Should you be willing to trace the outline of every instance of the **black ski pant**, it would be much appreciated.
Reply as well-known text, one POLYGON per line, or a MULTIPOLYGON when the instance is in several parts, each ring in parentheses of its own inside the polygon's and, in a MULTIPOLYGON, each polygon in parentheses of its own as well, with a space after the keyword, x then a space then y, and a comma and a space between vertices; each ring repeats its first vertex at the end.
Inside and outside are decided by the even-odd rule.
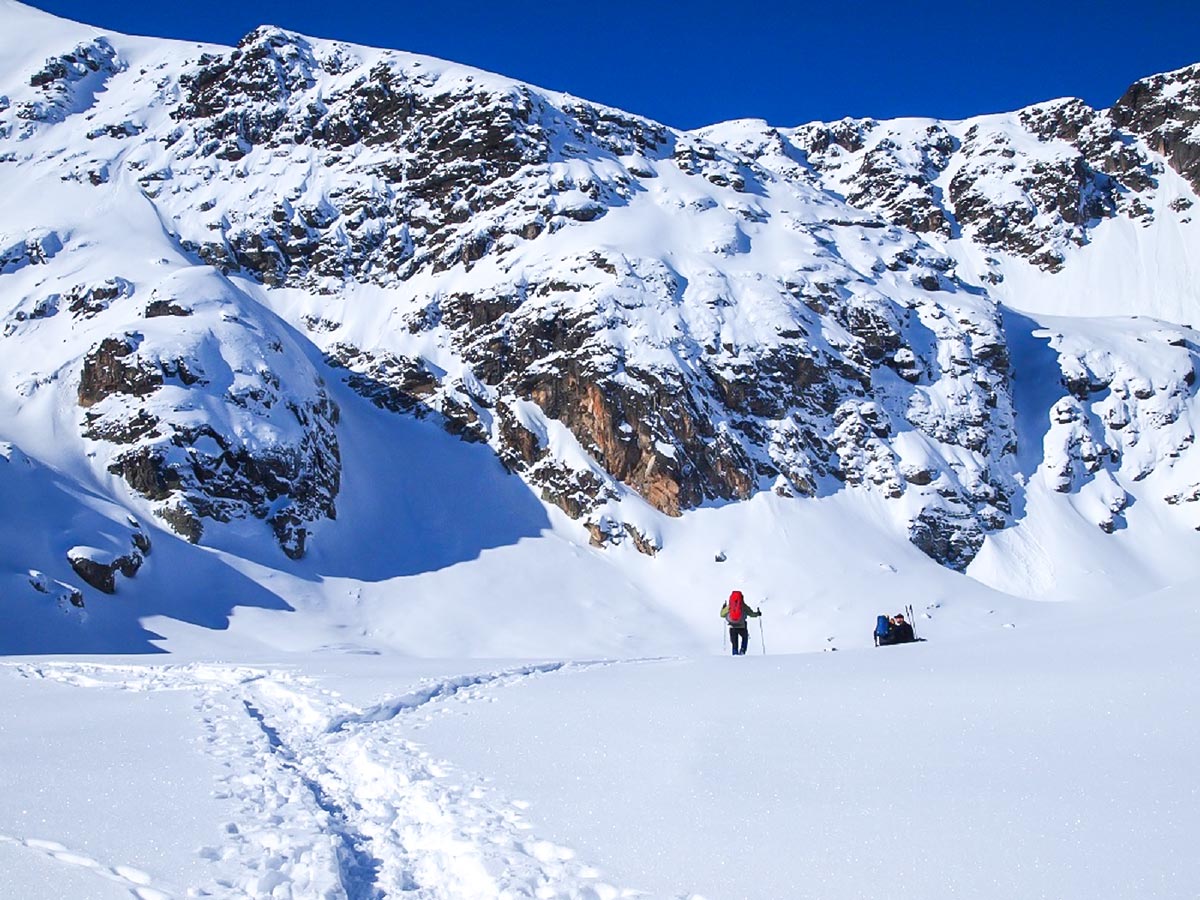
POLYGON ((730 625, 730 638, 733 655, 745 655, 748 644, 748 627, 745 625, 736 626, 730 625))

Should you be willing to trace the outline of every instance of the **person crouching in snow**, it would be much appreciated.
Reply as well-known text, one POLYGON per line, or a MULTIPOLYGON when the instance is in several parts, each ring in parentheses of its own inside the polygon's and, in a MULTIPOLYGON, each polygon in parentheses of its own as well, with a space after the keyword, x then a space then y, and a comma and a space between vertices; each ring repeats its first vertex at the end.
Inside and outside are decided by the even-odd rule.
POLYGON ((907 623, 902 613, 897 613, 892 620, 892 626, 887 643, 892 644, 906 643, 915 641, 914 631, 911 624, 907 623))
POLYGON ((733 655, 745 655, 749 637, 748 626, 748 617, 761 617, 761 610, 757 611, 744 602, 743 594, 735 589, 721 609, 721 616, 728 622, 733 655))

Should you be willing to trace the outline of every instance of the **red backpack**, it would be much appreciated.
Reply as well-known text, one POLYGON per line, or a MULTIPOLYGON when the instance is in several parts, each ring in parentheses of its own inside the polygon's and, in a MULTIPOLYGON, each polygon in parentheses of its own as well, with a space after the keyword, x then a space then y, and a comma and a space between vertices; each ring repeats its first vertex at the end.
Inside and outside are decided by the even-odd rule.
POLYGON ((728 604, 728 620, 732 625, 744 621, 744 609, 743 596, 741 592, 736 590, 731 593, 728 604))

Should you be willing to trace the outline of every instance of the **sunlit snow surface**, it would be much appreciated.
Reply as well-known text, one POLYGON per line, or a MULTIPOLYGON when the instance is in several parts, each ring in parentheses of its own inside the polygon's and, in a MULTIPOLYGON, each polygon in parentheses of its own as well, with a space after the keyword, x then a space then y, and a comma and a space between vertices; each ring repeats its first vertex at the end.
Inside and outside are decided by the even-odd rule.
POLYGON ((0 754, 8 761, 0 775, 0 894, 16 897, 181 897, 658 898, 1088 898, 1186 900, 1200 888, 1188 859, 1200 819, 1192 750, 1200 736, 1200 691, 1195 678, 1194 585, 1123 608, 1058 608, 1035 628, 1007 628, 987 637, 821 654, 764 655, 756 633, 749 656, 533 662, 421 661, 339 652, 245 664, 30 660, 0 665, 0 754))
MULTIPOLYGON (((1024 440, 1014 461, 1023 490, 1011 527, 992 533, 965 576, 937 565, 905 539, 896 503, 855 489, 803 501, 770 494, 669 519, 647 512, 664 547, 653 560, 628 547, 593 549, 584 530, 503 470, 490 448, 459 442, 431 423, 380 411, 329 374, 302 316, 335 314, 352 340, 460 365, 448 351, 390 325, 414 296, 363 285, 334 297, 272 289, 195 264, 176 239, 207 227, 185 200, 154 205, 119 167, 103 191, 77 180, 115 137, 61 144, 51 128, 26 144, 52 165, 35 178, 1 164, 0 253, 31 239, 54 265, 6 268, 0 305, 25 313, 23 340, 0 343, 0 653, 0 714, 0 898, 500 898, 1093 898, 1182 900, 1200 895, 1192 844, 1200 826, 1194 755, 1198 735, 1195 506, 1164 501, 1200 483, 1194 437, 1195 394, 1165 396, 1186 374, 1200 299, 1197 234, 1164 215, 1147 228, 1120 218, 1099 224, 1055 276, 1003 258, 996 299, 1016 365, 1013 414, 1024 440), (337 430, 344 474, 335 521, 321 523, 304 560, 286 560, 260 521, 214 526, 199 547, 172 536, 105 469, 104 449, 80 437, 74 380, 82 353, 125 325, 164 354, 193 353, 231 380, 259 370, 264 346, 280 345, 288 383, 313 392, 322 377, 343 414, 337 430), (140 301, 157 287, 198 301, 195 329, 146 320, 64 323, 25 303, 54 285, 109 279, 116 259, 140 301), (1082 411, 1060 407, 1062 359, 1114 386, 1086 412, 1119 422, 1120 467, 1057 491, 1082 411), (135 580, 76 608, 66 553, 79 545, 111 558, 140 526, 154 544, 135 580), (765 612, 745 659, 728 658, 717 608, 734 586, 765 612), (870 649, 874 616, 912 605, 923 644, 870 649), (1137 498, 1103 532, 1098 526, 1127 491, 1137 498), (1159 396, 1130 414, 1120 392, 1159 396)), ((580 238, 567 228, 552 237, 565 260, 602 241, 695 266, 728 250, 750 268, 810 264, 804 237, 757 234, 745 208, 723 209, 719 191, 664 168, 654 188, 580 238)), ((0 0, 0 95, 8 105, 29 97, 29 72, 100 33, 0 0)), ((726 320, 705 311, 723 286, 696 278, 694 308, 647 320, 630 341, 661 354, 675 322, 756 339, 779 325, 779 309, 749 291, 726 320)), ((142 104, 160 63, 173 73, 209 47, 113 36, 126 67, 108 86, 107 112, 166 119, 165 107, 142 104)), ((216 402, 198 411, 252 447, 296 439, 287 415, 252 417, 216 402)), ((883 250, 851 222, 840 235, 836 265, 868 272, 883 250)), ((977 247, 958 238, 939 243, 972 281, 989 267, 977 247)), ((224 196, 232 206, 281 187, 260 170, 224 196)), ((527 412, 561 456, 585 455, 564 429, 527 412)), ((759 137, 761 123, 730 123, 705 132, 729 145, 759 137)), ((450 79, 507 80, 448 63, 422 61, 450 79)), ((491 260, 447 286, 475 289, 497 274, 491 260)), ((912 431, 896 445, 914 462, 935 451, 912 431)), ((1156 205, 1191 193, 1167 168, 1156 205)), ((799 234, 822 211, 790 209, 799 234)), ((960 298, 964 315, 989 306, 975 293, 960 298)), ((984 123, 1019 139, 1012 116, 984 123)), ((552 271, 534 250, 520 264, 552 271)), ((781 217, 783 200, 754 200, 781 217)))

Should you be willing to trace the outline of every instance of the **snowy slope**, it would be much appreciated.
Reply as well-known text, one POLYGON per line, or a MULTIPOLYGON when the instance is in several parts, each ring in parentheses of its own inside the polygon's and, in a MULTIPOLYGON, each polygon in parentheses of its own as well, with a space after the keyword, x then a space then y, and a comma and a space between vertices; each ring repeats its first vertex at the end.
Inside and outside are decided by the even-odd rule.
POLYGON ((875 613, 911 602, 931 637, 991 630, 1035 614, 1035 600, 1136 596, 1200 573, 1193 551, 1200 480, 1194 444, 1198 250, 1190 175, 1133 127, 1159 127, 1151 111, 1124 119, 1068 100, 957 123, 847 121, 782 130, 748 120, 683 134, 636 116, 440 60, 257 29, 235 49, 109 34, 2 0, 0 36, 0 233, 0 500, 5 652, 174 650, 208 646, 301 650, 354 647, 432 656, 628 655, 715 650, 717 600, 735 585, 769 609, 779 650, 861 645, 875 613))

